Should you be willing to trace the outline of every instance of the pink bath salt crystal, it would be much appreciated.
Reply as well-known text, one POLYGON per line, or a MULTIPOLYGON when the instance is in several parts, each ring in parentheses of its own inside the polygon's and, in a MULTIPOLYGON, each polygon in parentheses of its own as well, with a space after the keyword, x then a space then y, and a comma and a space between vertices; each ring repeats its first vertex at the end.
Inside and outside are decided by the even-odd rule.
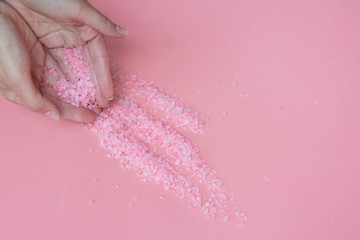
POLYGON ((165 157, 156 154, 148 146, 131 135, 129 131, 121 120, 119 120, 119 113, 116 107, 109 107, 102 112, 93 125, 92 131, 98 134, 100 140, 100 144, 103 149, 110 152, 116 158, 121 159, 122 163, 126 169, 133 170, 140 180, 152 181, 162 185, 173 192, 178 197, 188 199, 189 203, 195 206, 200 206, 201 202, 201 196, 199 192, 193 190, 194 186, 189 179, 174 169, 165 157))
POLYGON ((224 216, 222 219, 223 222, 226 223, 229 221, 229 217, 228 216, 224 216))
MULTIPOLYGON (((132 169, 134 168, 126 164, 134 160, 136 156, 130 154, 148 153, 152 152, 146 156, 151 158, 145 163, 157 162, 157 168, 168 168, 171 175, 167 176, 170 181, 168 184, 163 184, 165 190, 174 189, 187 189, 193 195, 187 196, 183 194, 175 193, 181 198, 189 197, 187 198, 195 201, 197 205, 201 202, 199 187, 193 187, 190 189, 191 184, 189 180, 181 175, 181 173, 174 169, 169 160, 162 156, 155 157, 156 155, 148 146, 156 146, 162 148, 171 157, 181 159, 181 166, 191 171, 193 175, 203 179, 213 197, 210 201, 211 205, 205 212, 210 216, 215 216, 219 211, 226 209, 226 199, 225 190, 222 185, 222 181, 216 177, 215 173, 201 157, 195 144, 180 134, 174 129, 164 123, 160 120, 156 119, 147 111, 139 106, 131 96, 126 96, 121 99, 119 99, 102 113, 93 126, 93 131, 97 133, 100 137, 100 142, 103 148, 111 153, 116 159, 129 159, 124 163, 127 169, 132 169), (132 141, 131 148, 139 148, 138 150, 134 149, 128 151, 123 147, 129 139, 132 141), (174 182, 176 177, 180 177, 185 182, 174 182), (159 161, 166 161, 161 165, 159 161), (160 160, 153 160, 154 157, 160 160), (163 140, 168 138, 168 142, 163 140), (129 138, 124 140, 125 136, 129 138)), ((145 182, 149 179, 154 179, 154 175, 150 173, 146 175, 146 178, 140 175, 140 179, 145 182)), ((139 167, 134 170, 140 171, 139 167)), ((145 160, 145 157, 140 158, 145 160)))
POLYGON ((207 185, 212 189, 216 189, 221 190, 222 181, 216 177, 215 173, 201 157, 198 149, 194 143, 179 133, 174 129, 160 120, 156 119, 148 112, 144 109, 138 106, 138 105, 132 97, 127 96, 123 99, 119 100, 117 104, 113 108, 117 108, 118 118, 123 120, 126 125, 129 126, 129 131, 139 139, 150 145, 156 145, 164 150, 172 159, 176 159, 174 162, 176 166, 180 164, 188 170, 191 171, 204 180, 207 185))
POLYGON ((91 76, 90 71, 87 65, 82 56, 81 51, 82 47, 71 49, 64 49, 65 57, 65 62, 67 62, 75 79, 75 83, 70 82, 63 74, 59 72, 55 69, 47 67, 44 68, 44 73, 50 75, 56 76, 59 80, 54 86, 47 82, 47 83, 42 84, 52 87, 57 93, 60 98, 63 102, 71 104, 77 107, 84 107, 90 109, 97 108, 98 106, 96 102, 96 92, 94 83, 91 80, 91 76))
POLYGON ((164 120, 170 121, 177 127, 182 127, 195 133, 199 133, 203 134, 205 130, 203 130, 206 119, 205 117, 194 111, 189 107, 185 105, 183 101, 169 95, 165 93, 165 91, 153 85, 153 82, 148 81, 144 79, 141 75, 139 76, 134 75, 129 77, 129 76, 121 72, 120 76, 120 80, 125 81, 127 86, 131 86, 133 90, 128 92, 129 94, 138 97, 145 102, 150 103, 153 108, 158 109, 164 112, 164 120))

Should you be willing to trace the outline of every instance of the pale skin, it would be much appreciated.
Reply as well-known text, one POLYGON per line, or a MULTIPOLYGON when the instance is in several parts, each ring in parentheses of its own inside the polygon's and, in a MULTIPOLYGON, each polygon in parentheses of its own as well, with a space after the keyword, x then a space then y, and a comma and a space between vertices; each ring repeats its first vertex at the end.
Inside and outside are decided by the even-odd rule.
POLYGON ((59 70, 71 81, 71 74, 67 66, 63 64, 63 52, 60 48, 70 48, 82 46, 84 58, 89 64, 92 71, 92 79, 96 88, 96 101, 100 107, 106 107, 113 97, 114 92, 110 69, 110 63, 104 36, 120 38, 128 36, 128 30, 115 24, 84 0, 0 0, 0 91, 7 100, 26 107, 33 111, 41 113, 56 121, 62 118, 82 122, 92 122, 100 112, 100 108, 91 110, 83 108, 78 108, 60 101, 55 91, 49 87, 40 87, 40 82, 44 80, 43 69, 45 65, 59 70))

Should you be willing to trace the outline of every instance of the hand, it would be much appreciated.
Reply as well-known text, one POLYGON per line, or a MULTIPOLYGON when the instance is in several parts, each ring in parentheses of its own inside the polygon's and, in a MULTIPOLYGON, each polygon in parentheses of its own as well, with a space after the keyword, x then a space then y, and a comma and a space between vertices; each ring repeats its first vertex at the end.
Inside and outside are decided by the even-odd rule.
POLYGON ((95 112, 81 108, 77 108, 68 104, 65 104, 58 100, 56 93, 43 88, 42 90, 49 93, 39 93, 39 88, 46 55, 41 44, 19 14, 10 6, 4 2, 0 2, 0 89, 7 100, 25 106, 34 111, 42 113, 46 115, 55 121, 59 119, 60 115, 65 118, 78 121, 89 122, 93 121, 99 111, 95 112))
MULTIPOLYGON (((27 28, 26 24, 15 11, 6 10, 10 13, 13 22, 5 21, 1 22, 8 27, 1 28, 3 33, 0 34, 0 40, 8 43, 12 50, 1 51, 2 59, 13 59, 5 63, 1 63, 0 67, 5 70, 10 68, 1 67, 9 65, 19 66, 30 65, 25 69, 16 69, 19 80, 25 77, 19 75, 28 71, 28 85, 31 85, 31 77, 35 79, 32 86, 33 95, 38 94, 39 82, 42 78, 44 62, 49 63, 48 59, 55 59, 59 65, 57 67, 65 74, 68 79, 72 79, 68 66, 63 64, 63 56, 62 51, 54 51, 58 48, 83 46, 84 59, 88 62, 90 69, 94 69, 92 78, 96 87, 98 104, 102 107, 106 106, 108 102, 113 96, 113 90, 109 59, 104 39, 102 35, 103 34, 113 37, 123 37, 129 34, 127 30, 116 25, 91 6, 88 2, 79 0, 64 0, 60 1, 42 0, 11 0, 5 1, 13 6, 21 15, 32 29, 27 28), (23 54, 28 51, 30 56, 26 59, 23 54), (16 48, 12 38, 16 38, 17 47, 16 48), (46 47, 41 52, 41 43, 46 47), (24 64, 18 65, 19 61, 24 64), (15 37, 8 36, 13 34, 15 37), (20 40, 24 40, 22 44, 20 40), (14 51, 14 48, 19 50, 14 51), (11 29, 11 31, 4 29, 11 29)), ((16 86, 12 81, 12 89, 4 81, 13 75, 7 72, 4 76, 0 75, 1 83, 0 88, 7 90, 6 97, 20 104, 25 105, 34 110, 46 113, 38 107, 31 106, 29 98, 25 99, 24 94, 27 92, 26 87, 18 82, 16 86), (17 91, 8 91, 17 88, 17 91), (24 89, 20 92, 20 88, 24 89)), ((42 97, 40 103, 50 109, 51 102, 42 97)), ((72 117, 66 113, 62 114, 66 118, 76 118, 72 120, 83 121, 81 117, 72 117)), ((54 93, 47 89, 43 89, 45 93, 53 97, 54 93)), ((88 112, 84 109, 73 109, 72 112, 88 112)), ((10 9, 6 3, 1 2, 2 8, 10 9)), ((65 106, 69 108, 68 104, 58 103, 57 105, 65 106)), ((60 112, 53 109, 56 114, 60 112)), ((91 121, 89 115, 87 121, 91 121)))

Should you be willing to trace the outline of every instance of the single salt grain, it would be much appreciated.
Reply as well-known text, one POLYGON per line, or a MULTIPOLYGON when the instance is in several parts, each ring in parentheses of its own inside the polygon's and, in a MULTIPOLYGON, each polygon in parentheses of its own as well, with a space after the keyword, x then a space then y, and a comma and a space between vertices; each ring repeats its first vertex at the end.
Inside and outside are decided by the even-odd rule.
POLYGON ((265 176, 264 175, 264 179, 267 181, 271 181, 271 179, 269 177, 265 176))
POLYGON ((119 189, 121 187, 118 185, 116 185, 115 188, 119 189))
POLYGON ((242 227, 243 229, 244 225, 243 223, 239 223, 238 227, 239 226, 241 229, 242 227))
POLYGON ((240 213, 238 211, 234 213, 236 214, 234 215, 239 216, 240 213))
POLYGON ((94 200, 89 200, 89 204, 93 204, 94 202, 94 200))
POLYGON ((97 179, 93 179, 93 182, 96 183, 97 181, 97 179))
POLYGON ((130 203, 129 206, 129 208, 132 208, 133 207, 133 203, 130 203))
POLYGON ((108 158, 111 158, 111 155, 110 154, 106 154, 107 159, 108 158))
POLYGON ((161 201, 163 199, 165 198, 162 196, 160 196, 161 201))
POLYGON ((234 88, 238 85, 234 82, 232 84, 233 89, 234 88))
POLYGON ((229 217, 227 215, 222 218, 222 222, 227 223, 229 221, 229 217))
POLYGON ((90 147, 89 150, 91 152, 93 152, 93 148, 90 147))

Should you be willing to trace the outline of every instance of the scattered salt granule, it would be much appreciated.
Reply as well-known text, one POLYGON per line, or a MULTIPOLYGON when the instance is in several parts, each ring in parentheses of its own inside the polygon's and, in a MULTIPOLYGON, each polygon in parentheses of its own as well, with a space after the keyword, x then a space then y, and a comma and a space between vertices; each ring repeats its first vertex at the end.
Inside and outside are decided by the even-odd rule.
POLYGON ((93 183, 96 183, 97 181, 97 179, 93 179, 93 183))
POLYGON ((91 152, 93 152, 93 148, 90 147, 89 150, 91 152))
POLYGON ((41 83, 42 85, 49 86, 55 89, 58 95, 63 102, 71 104, 77 107, 84 107, 90 109, 97 108, 98 106, 96 102, 96 92, 94 83, 91 80, 91 75, 87 64, 84 60, 81 53, 82 47, 71 49, 64 48, 65 60, 70 68, 73 76, 75 79, 75 83, 70 82, 63 74, 59 72, 55 69, 47 67, 44 68, 45 75, 53 75, 59 79, 56 84, 52 85, 47 81, 41 83))
POLYGON ((89 204, 93 204, 94 202, 95 201, 91 199, 90 201, 89 199, 89 204))
POLYGON ((132 208, 133 207, 133 203, 130 203, 129 206, 129 208, 132 208))
POLYGON ((268 177, 266 176, 265 176, 264 175, 264 179, 269 182, 272 180, 268 177))
POLYGON ((165 198, 162 196, 160 196, 161 201, 163 199, 165 198))
POLYGON ((227 223, 229 221, 229 217, 226 215, 222 218, 222 222, 227 223))
POLYGON ((119 189, 121 187, 118 185, 116 185, 115 188, 119 189))

